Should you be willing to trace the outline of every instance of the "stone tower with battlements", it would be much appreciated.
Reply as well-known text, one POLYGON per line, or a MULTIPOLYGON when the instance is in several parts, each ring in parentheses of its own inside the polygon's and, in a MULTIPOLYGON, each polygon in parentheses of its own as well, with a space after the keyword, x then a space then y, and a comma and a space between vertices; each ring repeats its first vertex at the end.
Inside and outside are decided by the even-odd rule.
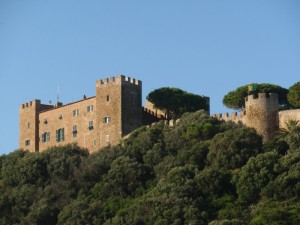
POLYGON ((20 116, 19 119, 20 127, 20 131, 19 144, 20 148, 28 149, 29 151, 34 152, 39 151, 39 113, 45 110, 53 108, 53 107, 54 106, 41 104, 41 100, 35 100, 31 101, 21 105, 19 109, 20 116))
POLYGON ((96 121, 99 132, 97 136, 100 146, 104 146, 111 143, 113 145, 119 143, 120 139, 142 125, 142 82, 133 78, 121 76, 118 76, 96 81, 96 121))
POLYGON ((275 93, 260 93, 248 95, 245 99, 245 110, 238 115, 237 112, 233 112, 231 116, 227 113, 221 114, 217 114, 213 115, 213 116, 228 122, 229 121, 237 123, 241 123, 251 128, 255 128, 258 133, 263 137, 264 142, 271 140, 274 136, 274 132, 276 132, 279 128, 279 110, 278 95, 275 93))
POLYGON ((259 93, 250 95, 245 98, 245 106, 246 116, 243 121, 248 127, 252 127, 256 129, 258 133, 263 136, 264 142, 271 140, 274 136, 274 132, 278 130, 279 125, 278 118, 279 105, 278 100, 278 95, 275 93, 259 93))

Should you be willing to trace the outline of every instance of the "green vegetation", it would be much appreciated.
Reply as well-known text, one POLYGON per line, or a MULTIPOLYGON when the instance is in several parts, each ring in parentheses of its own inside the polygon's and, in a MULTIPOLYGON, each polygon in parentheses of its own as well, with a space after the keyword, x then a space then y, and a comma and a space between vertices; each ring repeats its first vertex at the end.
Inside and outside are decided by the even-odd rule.
POLYGON ((0 157, 0 224, 11 225, 87 225, 120 225, 124 224, 137 225, 181 225, 185 224, 194 225, 208 224, 212 225, 231 224, 235 225, 288 224, 300 224, 300 166, 299 123, 290 121, 290 127, 282 131, 273 142, 262 144, 262 139, 253 129, 220 121, 210 117, 202 110, 192 113, 185 113, 177 125, 170 127, 160 122, 148 128, 143 127, 135 131, 132 135, 117 146, 107 147, 96 153, 91 154, 75 145, 68 145, 61 147, 54 147, 42 153, 31 153, 19 150, 0 157))
POLYGON ((167 119, 177 119, 181 117, 183 113, 188 112, 194 112, 198 110, 203 109, 207 111, 209 110, 209 105, 206 98, 202 96, 189 93, 178 88, 163 87, 150 92, 146 98, 149 101, 154 104, 155 108, 162 110, 165 114, 167 119))
POLYGON ((248 86, 253 86, 256 88, 255 93, 277 93, 279 98, 279 104, 284 105, 288 103, 287 98, 288 90, 277 85, 275 85, 267 83, 257 84, 258 83, 253 83, 251 84, 245 85, 237 88, 236 90, 232 91, 231 91, 223 97, 223 104, 229 108, 235 109, 238 110, 243 110, 245 107, 245 98, 248 94, 248 86))
POLYGON ((292 106, 290 107, 296 108, 300 108, 300 82, 298 82, 296 83, 289 88, 289 92, 287 96, 289 103, 292 106))

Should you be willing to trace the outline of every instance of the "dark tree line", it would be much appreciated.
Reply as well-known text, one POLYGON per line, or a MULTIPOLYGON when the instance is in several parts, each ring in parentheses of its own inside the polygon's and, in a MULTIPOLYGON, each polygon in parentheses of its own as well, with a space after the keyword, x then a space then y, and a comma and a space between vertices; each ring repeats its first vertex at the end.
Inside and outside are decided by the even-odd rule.
POLYGON ((277 139, 264 145, 260 136, 252 129, 223 122, 208 116, 203 110, 192 113, 185 113, 178 124, 173 127, 166 126, 162 121, 148 128, 143 127, 135 131, 132 135, 117 146, 105 148, 94 154, 89 154, 87 150, 74 145, 68 145, 61 147, 54 147, 42 153, 31 153, 19 150, 0 157, 0 224, 11 225, 55 225, 94 225, 102 224, 159 225, 208 224, 212 225, 229 224, 300 224, 300 159, 299 124, 294 122, 290 127, 278 134, 277 139))
POLYGON ((266 83, 253 83, 236 88, 236 90, 228 92, 223 98, 223 104, 229 108, 239 110, 243 110, 245 107, 245 102, 244 98, 249 94, 258 93, 278 93, 279 103, 283 109, 292 108, 300 108, 300 82, 297 82, 288 89, 282 87, 277 85, 266 83))

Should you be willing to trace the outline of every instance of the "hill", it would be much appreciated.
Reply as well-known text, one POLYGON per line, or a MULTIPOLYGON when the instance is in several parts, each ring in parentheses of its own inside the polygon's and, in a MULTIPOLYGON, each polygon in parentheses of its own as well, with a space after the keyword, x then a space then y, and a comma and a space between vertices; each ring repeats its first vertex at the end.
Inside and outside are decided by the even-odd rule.
POLYGON ((229 224, 300 224, 300 154, 299 129, 287 132, 282 132, 280 137, 274 141, 263 144, 261 136, 253 129, 234 124, 223 122, 209 116, 203 111, 184 114, 179 123, 171 128, 162 122, 136 130, 132 135, 117 146, 107 147, 96 153, 92 154, 76 145, 68 145, 61 147, 53 147, 42 153, 31 153, 19 150, 0 157, 0 224, 45 225, 109 224, 154 225, 208 224, 212 225, 229 224))

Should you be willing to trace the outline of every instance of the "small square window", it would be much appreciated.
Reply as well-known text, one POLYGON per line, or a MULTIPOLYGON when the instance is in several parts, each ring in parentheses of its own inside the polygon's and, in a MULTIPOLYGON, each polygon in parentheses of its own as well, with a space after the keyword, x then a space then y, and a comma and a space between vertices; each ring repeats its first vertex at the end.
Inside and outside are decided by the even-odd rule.
POLYGON ((58 118, 60 120, 64 119, 63 118, 62 114, 60 114, 58 118))
POLYGON ((45 124, 48 124, 48 122, 46 118, 43 120, 44 125, 45 124))
POLYGON ((110 117, 104 117, 103 119, 103 123, 107 123, 106 124, 110 122, 110 117))
POLYGON ((72 114, 73 112, 73 116, 78 116, 79 114, 79 110, 73 110, 72 114))
POLYGON ((26 140, 25 142, 25 146, 29 146, 30 144, 30 140, 26 140))
POLYGON ((50 132, 46 132, 42 134, 42 142, 46 142, 50 141, 50 132))
POLYGON ((87 107, 87 112, 89 112, 93 111, 93 105, 91 105, 87 107))

